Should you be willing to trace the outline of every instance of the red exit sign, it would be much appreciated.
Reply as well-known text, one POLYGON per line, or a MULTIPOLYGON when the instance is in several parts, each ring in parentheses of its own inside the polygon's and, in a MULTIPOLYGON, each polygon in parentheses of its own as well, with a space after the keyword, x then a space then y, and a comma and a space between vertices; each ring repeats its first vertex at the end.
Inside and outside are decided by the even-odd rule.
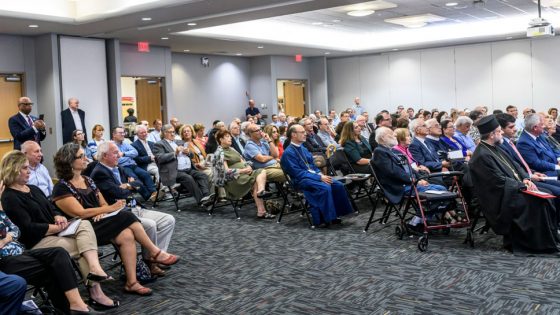
POLYGON ((138 42, 137 45, 138 52, 150 52, 150 47, 149 42, 138 42))

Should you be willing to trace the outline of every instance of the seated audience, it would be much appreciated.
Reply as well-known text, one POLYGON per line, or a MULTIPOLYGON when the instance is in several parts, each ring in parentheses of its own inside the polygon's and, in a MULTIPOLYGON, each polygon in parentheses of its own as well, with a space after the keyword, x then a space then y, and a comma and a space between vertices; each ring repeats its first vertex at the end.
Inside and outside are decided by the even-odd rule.
POLYGON ((360 126, 361 130, 361 134, 365 139, 369 139, 371 134, 374 130, 367 124, 367 118, 363 115, 358 115, 356 119, 356 123, 360 126))
POLYGON ((525 127, 519 138, 517 144, 517 148, 530 168, 538 172, 544 173, 549 176, 558 177, 558 172, 560 169, 560 164, 556 155, 545 139, 541 137, 544 127, 544 122, 541 116, 537 114, 528 114, 524 123, 525 127))
MULTIPOLYGON (((152 290, 141 285, 136 278, 136 240, 149 254, 148 263, 154 263, 166 265, 174 265, 180 258, 165 252, 152 243, 138 219, 132 212, 125 208, 125 200, 119 200, 111 205, 107 203, 95 184, 90 178, 80 174, 86 167, 83 158, 84 151, 74 144, 66 144, 57 151, 54 162, 57 175, 60 180, 55 186, 53 192, 53 201, 58 209, 70 217, 78 217, 89 220, 95 232, 98 245, 106 245, 112 243, 118 246, 126 277, 125 292, 143 296, 152 294, 152 290)), ((111 158, 117 160, 118 152, 113 149, 111 158)))
MULTIPOLYGON (((194 141, 200 146, 204 148, 206 147, 207 140, 208 140, 204 133, 205 129, 204 125, 200 123, 194 123, 193 128, 195 133, 194 137, 194 141)), ((178 135, 180 136, 179 130, 175 130, 178 135)))
POLYGON ((72 142, 81 146, 84 151, 85 152, 87 161, 89 162, 93 161, 92 154, 92 152, 88 146, 85 140, 85 133, 81 130, 77 129, 72 132, 72 142))
POLYGON ((155 119, 153 122, 153 126, 154 130, 150 132, 149 133, 147 139, 147 140, 152 142, 155 143, 161 140, 161 135, 162 121, 159 119, 155 119))
POLYGON ((155 183, 159 182, 159 172, 155 161, 155 157, 153 153, 153 149, 154 143, 148 140, 148 132, 146 127, 142 125, 136 125, 136 133, 137 139, 131 144, 136 150, 138 154, 137 156, 133 158, 137 165, 141 168, 146 171, 155 178, 155 183))
POLYGON ((240 125, 235 122, 231 122, 229 130, 232 137, 232 143, 231 147, 236 150, 239 154, 243 155, 244 152, 245 140, 242 139, 240 135, 241 133, 240 125))
POLYGON ((268 135, 263 132, 260 126, 251 123, 247 128, 249 139, 246 143, 244 150, 244 158, 247 160, 252 162, 252 167, 255 169, 264 169, 266 173, 267 181, 274 182, 285 182, 285 177, 278 161, 278 149, 268 135))
POLYGON ((299 121, 299 124, 303 126, 306 133, 306 140, 304 145, 309 152, 315 155, 324 153, 326 149, 326 145, 322 141, 320 137, 315 133, 313 120, 310 118, 304 118, 299 121))
POLYGON ((326 146, 332 145, 336 147, 336 148, 340 147, 340 144, 335 141, 333 137, 334 132, 330 127, 328 120, 325 118, 321 118, 318 123, 319 129, 317 133, 323 144, 326 146))
POLYGON ((335 129, 335 141, 339 143, 340 143, 340 139, 342 132, 343 129, 346 123, 346 122, 350 121, 350 116, 348 112, 346 111, 344 111, 340 113, 340 116, 337 124, 335 125, 333 123, 333 126, 336 126, 335 129))
POLYGON ((369 143, 361 134, 361 128, 356 122, 347 122, 343 129, 341 136, 340 143, 355 173, 371 173, 369 162, 372 156, 372 151, 369 143))
POLYGON ((275 145, 278 149, 278 155, 280 159, 284 151, 282 142, 280 142, 280 135, 278 129, 279 128, 272 124, 267 126, 264 129, 264 131, 274 143, 275 145))
POLYGON ((545 119, 545 129, 543 135, 549 145, 553 150, 557 156, 560 155, 560 142, 555 138, 555 134, 557 130, 555 122, 552 116, 548 115, 545 119))
POLYGON ((452 121, 447 119, 441 121, 442 136, 440 137, 440 141, 447 149, 447 151, 454 151, 461 150, 464 158, 468 161, 472 155, 472 152, 468 150, 467 146, 457 137, 455 135, 455 127, 452 121))
POLYGON ((474 152, 476 145, 472 138, 469 134, 473 121, 469 117, 463 116, 459 116, 455 122, 455 136, 466 146, 468 151, 474 152))
MULTIPOLYGON (((499 123, 493 115, 481 118, 478 126, 481 136, 481 142, 477 147, 469 163, 474 187, 480 201, 480 206, 489 224, 496 234, 504 236, 504 245, 508 250, 527 252, 539 252, 543 253, 558 252, 558 220, 557 211, 550 200, 523 194, 522 190, 537 190, 536 186, 531 182, 528 174, 503 151, 497 147, 502 140, 502 133, 499 123)), ((529 118, 525 120, 534 126, 538 124, 538 119, 529 118)))
POLYGON ((285 113, 284 112, 280 112, 278 115, 278 119, 277 123, 272 123, 274 124, 278 127, 285 126, 287 127, 288 123, 287 124, 286 118, 287 118, 285 113))
POLYGON ((88 143, 88 147, 92 155, 92 158, 95 159, 95 157, 97 150, 97 146, 106 141, 103 137, 104 129, 102 125, 98 124, 96 124, 92 129, 92 140, 88 143))
MULTIPOLYGON (((375 123, 377 127, 376 128, 382 127, 386 127, 391 128, 392 126, 392 119, 388 112, 384 111, 386 112, 380 112, 375 118, 375 123)), ((377 145, 377 144, 375 140, 375 130, 373 130, 373 131, 370 135, 369 139, 368 139, 371 150, 374 150, 377 145)))
POLYGON ((429 130, 426 123, 424 121, 416 119, 417 120, 412 121, 410 126, 414 133, 414 138, 409 147, 411 154, 418 163, 425 166, 432 172, 438 172, 447 170, 452 164, 447 161, 442 161, 437 153, 437 149, 433 147, 431 143, 427 141, 426 137, 428 136, 429 130))
POLYGON ((155 201, 158 196, 155 186, 150 174, 145 170, 138 166, 134 158, 138 157, 138 151, 131 145, 124 142, 124 129, 121 127, 114 127, 112 134, 112 138, 119 151, 119 156, 118 165, 123 168, 127 176, 135 179, 141 181, 145 188, 145 190, 139 190, 145 200, 155 201))
POLYGON ((339 217, 353 212, 353 209, 348 197, 345 187, 339 182, 328 176, 321 174, 320 170, 315 166, 312 155, 303 145, 307 133, 301 125, 295 124, 289 128, 288 133, 290 144, 285 150, 284 154, 281 160, 282 166, 290 176, 293 185, 298 189, 302 190, 306 200, 309 204, 310 211, 312 215, 313 224, 316 226, 323 224, 327 225, 341 223, 339 217))
POLYGON ((198 142, 193 140, 194 134, 194 128, 190 125, 186 124, 181 127, 180 131, 180 136, 181 140, 175 142, 179 145, 181 145, 189 149, 192 154, 191 159, 193 163, 196 170, 203 173, 207 176, 209 181, 211 180, 212 176, 212 168, 206 163, 207 153, 204 148, 198 142))
MULTIPOLYGON (((372 163, 376 176, 384 188, 385 197, 393 204, 399 204, 402 200, 404 196, 411 193, 412 185, 419 175, 408 162, 408 158, 400 154, 400 152, 393 149, 398 143, 393 131, 389 128, 385 127, 379 127, 376 132, 376 141, 379 145, 374 151, 372 163)), ((427 190, 435 190, 446 191, 445 187, 429 183, 425 180, 416 181, 416 188, 418 192, 423 192, 427 190)), ((413 218, 409 224, 414 227, 422 224, 421 218, 418 215, 413 218)), ((446 213, 446 219, 453 220, 449 213, 446 213)))
POLYGON ((42 150, 39 144, 34 141, 26 141, 21 145, 21 150, 25 155, 29 163, 29 168, 30 174, 28 182, 29 185, 33 185, 39 188, 48 199, 51 196, 53 188, 53 183, 49 173, 47 169, 41 162, 43 158, 42 150))
POLYGON ((213 154, 215 150, 216 150, 218 145, 216 140, 215 137, 216 132, 220 130, 225 130, 225 123, 221 121, 216 121, 213 127, 209 132, 207 138, 207 142, 205 146, 205 151, 209 154, 213 154))
MULTIPOLYGON (((118 148, 112 143, 104 143, 98 149, 98 163, 91 173, 91 177, 108 204, 112 204, 120 200, 128 200, 133 197, 133 192, 136 190, 134 181, 128 182, 124 171, 118 167, 118 148)), ((173 216, 162 212, 149 210, 136 206, 131 209, 141 222, 144 229, 152 242, 163 251, 167 251, 174 230, 175 220, 173 216)), ((152 275, 162 276, 166 273, 155 264, 151 264, 150 269, 152 275)), ((149 260, 149 253, 143 248, 144 259, 149 260)))
POLYGON ((393 147, 393 150, 398 152, 407 158, 407 160, 411 167, 417 172, 425 174, 429 174, 430 170, 426 166, 418 164, 410 152, 409 147, 412 141, 412 138, 408 129, 406 128, 398 128, 393 132, 397 140, 397 145, 393 147))
POLYGON ((176 143, 174 128, 170 125, 164 125, 162 130, 164 135, 163 139, 158 142, 154 145, 154 153, 158 162, 160 173, 161 181, 163 185, 171 187, 177 183, 193 195, 198 205, 204 205, 211 197, 208 184, 208 178, 204 173, 200 172, 193 168, 191 157, 194 155, 190 148, 183 146, 184 142, 176 143))
POLYGON ((247 193, 251 192, 257 208, 257 218, 262 219, 271 219, 276 216, 267 212, 262 199, 270 196, 269 192, 265 191, 266 177, 266 172, 261 169, 254 170, 243 158, 238 152, 232 149, 232 137, 230 131, 222 130, 216 133, 216 138, 219 144, 213 163, 214 183, 219 187, 224 187, 229 197, 235 200, 243 198, 247 193))
MULTIPOLYGON (((105 295, 98 283, 111 279, 101 267, 98 257, 96 235, 90 222, 86 220, 81 221, 76 231, 73 235, 63 237, 56 235, 67 228, 69 222, 61 213, 53 209, 52 205, 40 189, 35 186, 27 184, 29 177, 29 163, 25 155, 19 151, 12 151, 5 154, 0 163, 0 178, 7 187, 1 197, 2 208, 15 224, 19 227, 21 232, 20 241, 27 249, 34 249, 58 247, 64 248, 70 256, 78 260, 81 273, 89 289, 91 297, 88 303, 96 308, 107 309, 117 307, 120 302, 112 300, 105 295)), ((83 149, 80 150, 82 163, 86 163, 83 154, 83 149)))
POLYGON ((480 134, 476 126, 478 122, 481 118, 485 116, 487 111, 485 107, 481 106, 477 106, 474 110, 469 113, 469 117, 473 122, 468 133, 468 134, 475 144, 476 146, 479 142, 480 140, 480 134))

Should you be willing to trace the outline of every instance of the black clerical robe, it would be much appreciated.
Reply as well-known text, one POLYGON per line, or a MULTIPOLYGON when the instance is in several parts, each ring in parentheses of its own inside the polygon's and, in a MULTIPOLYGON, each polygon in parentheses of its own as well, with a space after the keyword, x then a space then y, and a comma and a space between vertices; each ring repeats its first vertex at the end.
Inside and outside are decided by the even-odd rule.
POLYGON ((556 252, 558 242, 556 209, 550 199, 542 199, 525 194, 521 192, 525 187, 522 179, 529 178, 527 173, 504 152, 499 148, 482 142, 477 147, 469 163, 474 189, 480 200, 480 206, 487 220, 496 234, 503 235, 506 242, 511 243, 513 251, 544 252, 556 252))

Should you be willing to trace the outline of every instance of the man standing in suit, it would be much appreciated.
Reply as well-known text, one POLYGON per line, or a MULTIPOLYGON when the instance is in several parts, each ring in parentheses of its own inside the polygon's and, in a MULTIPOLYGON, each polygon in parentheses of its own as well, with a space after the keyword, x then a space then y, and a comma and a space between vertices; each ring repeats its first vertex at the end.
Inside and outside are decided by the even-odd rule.
POLYGON ((208 182, 208 177, 203 173, 196 170, 193 166, 190 157, 192 154, 188 148, 175 143, 175 130, 172 125, 168 124, 163 126, 163 139, 155 144, 153 152, 156 158, 160 172, 162 184, 170 187, 177 183, 182 185, 188 191, 193 194, 195 199, 200 206, 205 206, 212 196, 209 191, 208 182))
POLYGON ((232 146, 239 154, 243 155, 244 151, 245 142, 240 136, 241 131, 240 130, 240 126, 237 122, 233 121, 230 125, 230 126, 229 130, 232 135, 232 146))
POLYGON ((68 100, 68 108, 61 112, 62 120, 62 125, 63 143, 67 143, 72 141, 72 135, 73 131, 79 129, 84 131, 84 138, 87 144, 87 134, 85 124, 85 112, 79 108, 79 100, 73 97, 68 100))
POLYGON ((20 150, 22 143, 29 140, 39 143, 46 138, 46 127, 44 121, 35 117, 30 115, 32 109, 33 103, 29 97, 25 96, 18 99, 18 106, 19 112, 8 119, 10 132, 14 140, 14 150, 20 150))
POLYGON ((148 140, 148 135, 147 128, 143 125, 136 125, 136 136, 139 138, 131 144, 137 150, 138 154, 134 159, 137 165, 155 177, 155 183, 159 182, 159 171, 157 166, 155 162, 155 157, 153 153, 153 149, 154 143, 148 140))

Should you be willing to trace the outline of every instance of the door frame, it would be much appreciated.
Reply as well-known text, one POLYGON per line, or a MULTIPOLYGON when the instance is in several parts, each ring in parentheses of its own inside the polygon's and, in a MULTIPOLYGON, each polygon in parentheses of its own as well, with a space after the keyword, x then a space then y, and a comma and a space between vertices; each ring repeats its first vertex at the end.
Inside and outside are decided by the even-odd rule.
MULTIPOLYGON (((154 79, 160 80, 161 83, 160 88, 162 119, 163 124, 169 120, 168 108, 167 103, 168 105, 167 99, 166 86, 167 82, 166 77, 162 76, 146 75, 147 76, 139 75, 130 75, 122 74, 119 78, 119 85, 121 85, 121 78, 147 79, 145 80, 154 79)), ((122 87, 120 88, 119 105, 118 110, 120 114, 121 109, 122 91, 122 87)), ((122 120, 125 117, 121 117, 120 122, 122 125, 122 120)), ((153 121, 149 121, 150 127, 153 121)))
MULTIPOLYGON (((309 88, 308 79, 289 79, 277 78, 276 81, 276 93, 275 98, 278 103, 279 95, 279 84, 284 82, 286 81, 297 82, 301 82, 304 86, 304 112, 305 116, 310 114, 309 93, 309 88)), ((273 113, 278 113, 278 106, 275 106, 273 113)))

